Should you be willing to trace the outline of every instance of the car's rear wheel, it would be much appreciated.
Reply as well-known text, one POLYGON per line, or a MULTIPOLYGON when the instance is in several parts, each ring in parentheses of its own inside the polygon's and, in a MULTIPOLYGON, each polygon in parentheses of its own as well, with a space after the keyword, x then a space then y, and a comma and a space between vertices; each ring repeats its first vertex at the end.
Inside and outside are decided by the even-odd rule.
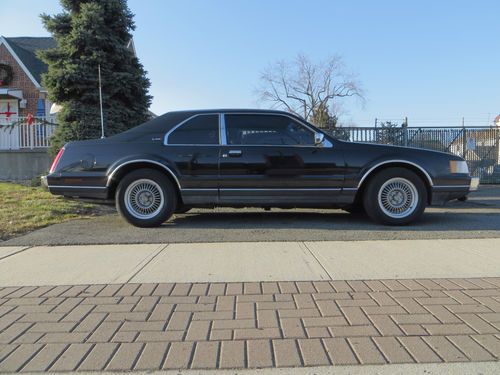
POLYGON ((118 211, 126 221, 135 226, 142 227, 154 227, 160 225, 172 216, 176 208, 177 194, 173 185, 167 177, 159 171, 152 169, 140 169, 127 174, 120 182, 117 188, 116 197, 116 206, 118 211))
POLYGON ((410 170, 402 168, 390 168, 377 173, 369 182, 363 196, 363 204, 368 215, 375 221, 387 225, 406 225, 416 220, 421 216, 425 209, 427 201, 427 190, 425 184, 419 176, 410 170))

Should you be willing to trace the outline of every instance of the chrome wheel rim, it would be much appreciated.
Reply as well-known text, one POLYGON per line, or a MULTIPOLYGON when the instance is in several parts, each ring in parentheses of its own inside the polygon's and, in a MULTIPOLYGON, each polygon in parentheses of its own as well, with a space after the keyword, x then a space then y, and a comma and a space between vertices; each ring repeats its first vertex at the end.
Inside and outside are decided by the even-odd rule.
POLYGON ((165 201, 163 192, 159 184, 152 180, 148 179, 141 179, 135 181, 128 186, 125 192, 124 198, 127 211, 133 216, 138 219, 145 220, 155 217, 162 209, 165 201))
POLYGON ((389 180, 384 183, 379 190, 378 197, 378 203, 383 213, 392 218, 404 218, 412 214, 417 207, 419 198, 418 192, 414 184, 410 180, 398 177, 389 180))

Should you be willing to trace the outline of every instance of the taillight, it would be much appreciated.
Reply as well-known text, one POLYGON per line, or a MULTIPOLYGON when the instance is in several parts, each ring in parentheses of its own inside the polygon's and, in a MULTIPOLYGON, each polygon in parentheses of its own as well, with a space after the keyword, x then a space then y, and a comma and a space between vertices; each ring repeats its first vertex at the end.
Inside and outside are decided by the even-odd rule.
POLYGON ((50 168, 49 173, 53 173, 55 170, 64 152, 65 148, 64 147, 60 149, 53 162, 50 168))

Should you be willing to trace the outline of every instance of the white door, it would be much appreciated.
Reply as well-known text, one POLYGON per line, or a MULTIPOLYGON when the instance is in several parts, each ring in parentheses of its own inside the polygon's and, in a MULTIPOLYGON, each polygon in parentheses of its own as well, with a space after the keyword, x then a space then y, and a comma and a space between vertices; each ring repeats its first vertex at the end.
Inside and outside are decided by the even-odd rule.
POLYGON ((18 99, 0 99, 0 125, 10 124, 17 121, 19 112, 18 105, 18 99))
POLYGON ((18 99, 0 99, 0 149, 6 150, 13 149, 19 149, 20 144, 19 139, 19 127, 17 126, 13 127, 12 124, 18 121, 18 99))

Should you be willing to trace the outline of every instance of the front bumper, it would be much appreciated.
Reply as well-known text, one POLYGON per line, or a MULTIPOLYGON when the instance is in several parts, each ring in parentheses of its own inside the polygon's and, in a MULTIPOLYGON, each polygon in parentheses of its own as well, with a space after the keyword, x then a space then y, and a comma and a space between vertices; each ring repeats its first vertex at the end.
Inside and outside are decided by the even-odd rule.
POLYGON ((469 193, 478 190, 479 186, 479 178, 475 177, 468 177, 468 184, 454 185, 438 185, 432 187, 432 192, 431 205, 442 205, 449 201, 457 199, 462 199, 466 198, 469 193))

